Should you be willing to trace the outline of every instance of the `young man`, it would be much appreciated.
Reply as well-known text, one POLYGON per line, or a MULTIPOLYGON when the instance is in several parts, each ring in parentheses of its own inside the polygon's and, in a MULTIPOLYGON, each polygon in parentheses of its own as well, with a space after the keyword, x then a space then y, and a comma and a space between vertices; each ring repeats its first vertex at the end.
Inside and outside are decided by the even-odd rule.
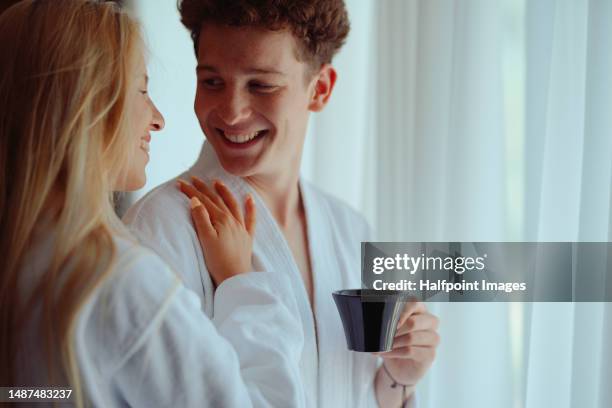
MULTIPOLYGON (((207 181, 220 179, 241 201, 248 192, 255 197, 258 218, 253 251, 254 268, 290 275, 304 333, 304 345, 300 367, 308 405, 317 407, 400 406, 403 398, 411 401, 415 385, 432 363, 438 342, 437 319, 420 303, 409 304, 401 321, 393 351, 382 355, 384 367, 377 356, 347 351, 341 322, 331 295, 334 290, 360 287, 360 242, 368 239, 368 228, 362 217, 342 203, 318 190, 300 178, 299 170, 309 113, 323 110, 331 95, 338 75, 331 65, 332 56, 340 49, 350 29, 343 0, 183 0, 179 5, 183 24, 190 30, 198 60, 195 111, 207 140, 195 165, 179 178, 189 180, 192 175, 207 181)), ((177 188, 175 179, 155 189, 132 207, 124 218, 140 239, 168 261, 183 278, 186 285, 200 295, 206 314, 211 315, 214 290, 190 218, 187 199, 177 188)), ((187 195, 198 195, 193 187, 183 184, 181 188, 187 195)))

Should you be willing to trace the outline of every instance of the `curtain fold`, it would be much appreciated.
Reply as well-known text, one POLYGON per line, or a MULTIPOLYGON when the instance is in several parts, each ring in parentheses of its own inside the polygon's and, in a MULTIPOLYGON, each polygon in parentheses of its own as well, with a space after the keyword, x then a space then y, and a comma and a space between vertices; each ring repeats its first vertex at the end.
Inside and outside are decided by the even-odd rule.
MULTIPOLYGON (((609 225, 612 143, 612 50, 610 46, 612 13, 611 2, 598 0, 586 1, 559 0, 530 3, 527 16, 528 25, 527 84, 527 155, 531 166, 528 171, 526 203, 528 239, 547 241, 610 241, 609 225), (538 79, 547 80, 546 90, 537 87, 538 79)), ((609 391, 610 377, 607 368, 612 360, 607 350, 612 340, 606 320, 611 304, 599 303, 546 304, 535 303, 527 306, 530 314, 528 335, 525 340, 529 355, 525 369, 526 407, 554 406, 561 407, 607 407, 612 405, 609 391)), ((588 259, 578 259, 584 266, 576 277, 576 288, 588 286, 605 289, 610 268, 609 254, 604 252, 588 254, 588 259)))

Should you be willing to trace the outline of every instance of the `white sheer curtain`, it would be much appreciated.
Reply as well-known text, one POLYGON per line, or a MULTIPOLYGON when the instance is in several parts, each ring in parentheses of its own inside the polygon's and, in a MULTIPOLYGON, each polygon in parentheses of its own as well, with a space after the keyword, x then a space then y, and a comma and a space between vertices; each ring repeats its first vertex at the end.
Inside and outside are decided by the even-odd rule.
MULTIPOLYGON (((610 198, 612 174, 612 2, 606 0, 578 1, 573 0, 553 1, 528 2, 527 13, 527 94, 526 161, 527 165, 526 198, 526 238, 546 241, 610 241, 610 198)), ((585 407, 612 407, 611 372, 612 355, 609 350, 612 339, 612 303, 576 303, 572 304, 528 304, 528 324, 524 372, 526 406, 585 407)), ((603 275, 589 275, 590 284, 604 287, 612 283, 603 275)), ((605 255, 600 263, 606 265, 605 255)))
MULTIPOLYGON (((610 204, 612 177, 612 3, 608 0, 389 0, 375 3, 355 0, 347 1, 353 25, 352 36, 336 63, 341 77, 330 108, 313 118, 304 163, 305 172, 315 183, 350 202, 366 214, 378 232, 378 240, 427 241, 610 241, 610 204)), ((600 303, 532 304, 481 304, 432 304, 428 306, 440 316, 442 341, 437 361, 419 388, 421 407, 612 407, 612 306, 600 303)), ((612 285, 603 274, 597 285, 612 285)))

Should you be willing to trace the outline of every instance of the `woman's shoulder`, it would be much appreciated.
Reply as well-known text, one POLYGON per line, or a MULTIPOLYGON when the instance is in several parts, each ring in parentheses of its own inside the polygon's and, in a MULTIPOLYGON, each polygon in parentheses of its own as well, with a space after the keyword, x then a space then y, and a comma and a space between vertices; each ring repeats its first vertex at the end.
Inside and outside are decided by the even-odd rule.
POLYGON ((173 300, 181 285, 179 279, 171 270, 155 253, 129 239, 115 237, 116 255, 111 268, 99 286, 93 292, 80 312, 75 334, 80 356, 85 359, 99 371, 112 372, 141 340, 164 315, 164 311, 173 300))
POLYGON ((94 298, 110 298, 117 309, 138 310, 142 313, 149 309, 151 314, 158 309, 173 293, 180 284, 179 278, 161 258, 151 250, 141 245, 135 240, 128 238, 115 236, 114 240, 116 251, 116 255, 108 277, 94 294, 94 298))
POLYGON ((145 266, 149 269, 153 268, 159 270, 169 269, 168 265, 154 252, 148 248, 140 244, 137 239, 131 236, 113 235, 113 241, 116 252, 115 262, 113 268, 115 271, 126 270, 140 270, 134 266, 145 266))
POLYGON ((150 249, 141 245, 134 239, 117 236, 113 238, 116 250, 115 260, 112 265, 109 277, 103 290, 111 290, 120 293, 127 291, 131 294, 135 292, 142 294, 148 293, 153 296, 160 295, 165 298, 167 293, 166 287, 178 285, 179 280, 177 276, 166 263, 155 253, 150 249))

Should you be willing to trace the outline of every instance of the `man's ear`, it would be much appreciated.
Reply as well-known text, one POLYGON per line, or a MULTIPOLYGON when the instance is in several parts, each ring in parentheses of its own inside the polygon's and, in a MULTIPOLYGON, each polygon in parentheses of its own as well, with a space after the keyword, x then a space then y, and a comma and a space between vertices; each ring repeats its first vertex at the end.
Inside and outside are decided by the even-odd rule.
POLYGON ((334 68, 329 64, 324 64, 316 75, 315 80, 313 93, 308 108, 310 111, 317 112, 321 111, 326 105, 331 95, 337 79, 337 74, 334 68))

